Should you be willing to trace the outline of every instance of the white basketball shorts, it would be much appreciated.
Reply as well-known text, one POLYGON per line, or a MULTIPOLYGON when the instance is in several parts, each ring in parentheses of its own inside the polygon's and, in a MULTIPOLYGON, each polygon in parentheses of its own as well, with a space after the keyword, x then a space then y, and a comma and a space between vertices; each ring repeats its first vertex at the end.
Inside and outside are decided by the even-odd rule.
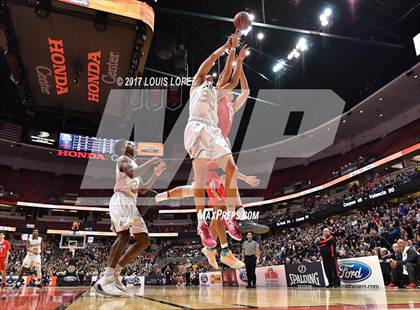
POLYGON ((109 206, 109 211, 111 219, 111 229, 116 233, 127 230, 130 230, 130 234, 144 233, 148 233, 146 225, 140 213, 137 208, 136 203, 136 199, 128 196, 122 192, 115 192, 111 198, 109 206))
POLYGON ((28 268, 40 266, 41 264, 41 255, 36 255, 31 253, 27 253, 23 261, 22 265, 24 268, 28 268))
POLYGON ((203 122, 193 120, 188 122, 184 132, 184 146, 191 159, 200 158, 214 160, 231 153, 231 150, 227 142, 224 138, 219 128, 203 122))

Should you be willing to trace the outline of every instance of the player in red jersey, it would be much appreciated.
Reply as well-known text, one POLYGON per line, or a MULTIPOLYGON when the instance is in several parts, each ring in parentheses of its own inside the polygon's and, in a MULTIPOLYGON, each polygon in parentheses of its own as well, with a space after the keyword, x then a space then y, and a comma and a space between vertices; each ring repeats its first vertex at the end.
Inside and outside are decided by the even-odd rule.
MULTIPOLYGON (((213 208, 214 214, 215 215, 217 214, 217 210, 225 211, 226 200, 224 175, 223 174, 219 174, 217 170, 221 170, 216 163, 209 161, 207 165, 208 170, 206 184, 206 191, 208 198, 208 205, 213 208)), ((235 269, 240 269, 244 267, 243 263, 234 256, 228 247, 226 232, 228 218, 219 215, 218 217, 213 216, 210 226, 210 230, 211 234, 215 239, 218 238, 221 246, 221 262, 235 269)), ((186 198, 194 196, 194 187, 192 183, 191 185, 180 186, 159 194, 162 196, 158 201, 170 200, 186 198)), ((214 269, 218 269, 218 265, 216 260, 217 252, 216 247, 204 247, 202 251, 214 269)), ((242 180, 252 187, 258 186, 260 181, 254 176, 246 176, 239 172, 238 179, 242 180)), ((231 230, 228 229, 229 236, 238 241, 242 239, 242 235, 235 228, 231 230)))
MULTIPOLYGON (((222 216, 222 212, 226 210, 226 197, 224 185, 225 182, 224 175, 220 175, 217 171, 218 167, 215 163, 213 166, 208 165, 209 170, 208 173, 207 185, 206 190, 208 198, 208 205, 214 209, 213 217, 210 226, 210 231, 213 236, 217 236, 221 246, 220 261, 231 268, 236 269, 241 269, 245 267, 245 264, 236 257, 229 249, 227 240, 226 231, 227 226, 226 224, 227 220, 226 216, 222 216)), ((203 247, 202 252, 207 258, 213 268, 218 269, 219 267, 216 259, 217 253, 216 247, 211 248, 207 247, 203 247)), ((232 238, 239 241, 242 237, 241 234, 235 235, 236 231, 236 226, 234 226, 234 230, 228 230, 232 238)), ((257 178, 253 179, 254 183, 249 184, 255 186, 260 182, 257 178)))
MULTIPOLYGON (((208 170, 206 185, 206 192, 209 199, 208 204, 214 206, 215 198, 212 199, 213 193, 212 189, 210 188, 210 184, 218 184, 219 188, 219 195, 225 200, 225 196, 224 177, 223 179, 216 173, 213 171, 219 168, 214 162, 209 161, 207 164, 208 170), (219 184, 221 179, 223 184, 219 184), (220 186, 223 186, 222 190, 221 191, 220 186)), ((168 200, 174 200, 193 197, 194 183, 189 185, 179 186, 167 191, 161 192, 155 196, 156 202, 159 203, 168 200)), ((241 234, 236 227, 237 225, 235 221, 224 218, 223 217, 222 221, 230 236, 232 238, 239 241, 243 238, 241 234)), ((260 182, 258 178, 254 176, 249 176, 245 175, 239 171, 238 175, 238 179, 246 183, 252 187, 258 186, 260 182)))
MULTIPOLYGON (((240 109, 245 103, 249 95, 249 87, 241 65, 233 71, 233 62, 235 59, 236 44, 232 44, 230 52, 226 64, 216 87, 218 89, 223 89, 226 94, 217 100, 216 116, 217 126, 224 141, 228 148, 231 149, 228 138, 232 125, 234 113, 240 109), (233 102, 231 92, 237 85, 240 80, 241 84, 241 93, 237 99, 233 102), (233 77, 236 73, 236 81, 235 83, 233 77), (240 71, 238 80, 238 68, 240 71)), ((270 229, 266 226, 255 223, 247 217, 240 198, 239 192, 235 186, 235 202, 228 204, 224 196, 222 201, 226 203, 226 211, 230 214, 236 213, 238 221, 229 216, 223 219, 224 228, 219 233, 225 236, 225 228, 227 228, 231 237, 237 240, 241 239, 240 231, 245 232, 251 231, 258 234, 265 233, 270 229)), ((190 197, 194 191, 195 185, 183 186, 156 195, 156 201, 160 202, 168 199, 190 197)), ((212 254, 206 251, 216 252, 216 241, 211 242, 202 242, 205 246, 204 251, 210 263, 215 262, 212 254)), ((246 46, 241 49, 241 51, 238 56, 237 62, 241 64, 246 56, 246 46)), ((207 189, 207 193, 210 199, 209 204, 216 202, 212 198, 212 193, 207 189)), ((207 168, 207 173, 213 176, 212 182, 218 181, 214 175, 207 168)), ((224 194, 224 184, 219 182, 218 188, 223 188, 223 196, 224 194)), ((221 238, 221 243, 227 246, 227 242, 223 242, 227 238, 221 238)), ((207 188, 211 183, 207 176, 206 184, 207 188)), ((209 240, 216 236, 214 230, 212 236, 208 238, 209 240)), ((218 227, 220 223, 216 225, 213 222, 213 227, 218 227)), ((237 178, 241 180, 241 175, 238 174, 237 178)), ((208 167, 211 158, 207 162, 208 167)), ((215 191, 214 194, 219 194, 215 191)))
POLYGON ((6 288, 6 272, 8 261, 9 253, 11 249, 10 241, 6 240, 5 241, 5 236, 3 232, 0 232, 0 270, 2 278, 2 288, 6 288))
MULTIPOLYGON (((218 126, 221 130, 223 136, 230 145, 229 136, 233 122, 234 114, 242 108, 247 101, 250 93, 249 87, 246 76, 242 68, 240 75, 241 94, 234 100, 231 92, 219 99, 217 112, 218 118, 218 126)), ((225 224, 228 231, 234 231, 238 227, 239 231, 243 233, 251 231, 256 234, 262 234, 269 231, 269 227, 267 226, 256 223, 246 217, 246 213, 239 198, 239 200, 236 205, 236 218, 227 218, 225 224), (237 223, 236 219, 239 220, 237 223)), ((228 56, 223 70, 217 83, 218 87, 222 88, 230 82, 233 71, 233 69, 235 62, 235 49, 231 49, 228 56)), ((240 197, 238 190, 236 197, 240 197)))
MULTIPOLYGON (((243 69, 241 69, 239 81, 241 85, 241 92, 238 97, 234 100, 231 92, 222 97, 218 102, 217 112, 218 122, 218 126, 221 130, 222 135, 230 146, 229 136, 232 126, 234 114, 242 108, 246 102, 249 96, 249 86, 243 69)), ((240 233, 251 231, 256 234, 262 234, 269 231, 269 227, 255 223, 246 217, 245 211, 239 198, 237 198, 236 209, 227 211, 236 211, 238 222, 233 218, 229 219, 225 219, 224 225, 228 230, 230 236, 236 240, 241 240, 240 233)), ((229 52, 224 68, 217 83, 217 87, 230 91, 237 85, 232 85, 230 89, 226 89, 225 85, 228 85, 233 73, 233 65, 235 62, 235 53, 236 47, 232 47, 229 52)), ((177 199, 190 197, 191 187, 188 185, 174 188, 174 189, 157 194, 155 198, 159 202, 172 198, 177 199)), ((252 184, 256 178, 252 176, 246 176, 239 172, 238 179, 244 181, 252 186, 257 186, 252 184)), ((239 191, 237 191, 236 197, 239 197, 239 191)), ((244 57, 243 53, 240 57, 244 57)))

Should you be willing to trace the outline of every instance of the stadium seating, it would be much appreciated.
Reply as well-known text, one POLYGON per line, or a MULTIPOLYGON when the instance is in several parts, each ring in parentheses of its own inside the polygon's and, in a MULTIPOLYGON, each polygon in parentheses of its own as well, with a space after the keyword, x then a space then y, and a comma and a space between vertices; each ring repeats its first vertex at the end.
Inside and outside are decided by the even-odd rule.
POLYGON ((50 198, 54 188, 54 174, 50 173, 37 171, 24 169, 20 169, 18 173, 19 187, 19 191, 20 199, 26 201, 48 203, 50 198))
MULTIPOLYGON (((312 162, 305 166, 303 165, 285 168, 274 172, 271 177, 268 188, 261 190, 243 190, 248 195, 269 198, 275 197, 283 193, 284 187, 292 186, 297 183, 307 180, 311 180, 311 186, 319 185, 332 179, 334 171, 340 171, 342 166, 358 160, 359 156, 363 156, 370 155, 377 159, 384 157, 416 143, 418 140, 418 134, 420 131, 420 121, 416 121, 391 133, 383 139, 376 140, 365 144, 354 149, 344 154, 335 155, 312 162)), ((63 196, 67 193, 77 194, 80 197, 110 197, 112 194, 112 189, 81 189, 80 187, 83 177, 80 175, 65 174, 56 176, 51 173, 24 169, 17 170, 19 197, 20 200, 35 202, 49 202, 51 197, 54 200, 63 196)), ((13 171, 11 167, 4 166, 0 166, 0 185, 3 185, 5 191, 15 191, 13 184, 13 171)), ((96 182, 93 178, 91 182, 96 182)))
POLYGON ((312 162, 306 166, 301 165, 280 170, 273 173, 268 187, 266 191, 259 191, 258 195, 263 195, 267 198, 271 198, 276 196, 281 192, 281 188, 292 185, 297 182, 307 179, 311 180, 312 185, 319 185, 333 179, 333 171, 339 171, 343 165, 356 161, 359 156, 363 156, 370 155, 377 159, 385 157, 407 147, 413 145, 418 141, 420 129, 420 121, 416 121, 389 134, 383 139, 379 139, 360 146, 344 154, 335 155, 312 162))
POLYGON ((15 191, 15 189, 13 183, 13 171, 11 167, 0 165, 0 186, 1 184, 4 188, 4 190, 9 192, 11 191, 15 191))

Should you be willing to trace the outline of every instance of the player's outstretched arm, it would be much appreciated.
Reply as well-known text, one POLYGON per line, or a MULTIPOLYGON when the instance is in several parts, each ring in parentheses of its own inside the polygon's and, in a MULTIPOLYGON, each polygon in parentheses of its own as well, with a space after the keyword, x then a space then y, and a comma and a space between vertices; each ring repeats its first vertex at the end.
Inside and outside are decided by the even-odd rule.
POLYGON ((233 104, 233 112, 235 113, 242 108, 242 107, 246 102, 250 94, 250 91, 246 76, 242 67, 241 73, 240 75, 241 93, 238 97, 233 104))
POLYGON ((38 254, 44 255, 46 246, 45 245, 45 244, 42 240, 41 243, 41 253, 38 254))
POLYGON ((154 172, 152 176, 144 184, 140 178, 140 183, 138 187, 137 188, 138 193, 143 194, 147 193, 153 186, 158 176, 159 177, 166 169, 166 165, 164 162, 160 162, 154 169, 154 172))
POLYGON ((217 59, 221 57, 221 55, 226 51, 224 50, 229 49, 237 45, 238 39, 239 41, 240 32, 236 32, 235 34, 230 36, 226 43, 220 47, 209 56, 200 66, 194 78, 193 85, 193 86, 197 86, 201 84, 203 84, 202 83, 217 59))
POLYGON ((246 52, 248 51, 247 45, 244 45, 241 49, 240 51, 237 59, 235 68, 231 78, 229 82, 222 86, 221 87, 222 90, 226 91, 230 91, 234 89, 238 84, 239 83, 240 75, 243 70, 243 60, 244 60, 246 56, 246 52))
POLYGON ((217 83, 219 88, 220 87, 227 83, 229 80, 232 74, 233 70, 233 64, 235 60, 235 55, 236 47, 232 47, 234 48, 231 48, 225 64, 224 68, 219 77, 218 83, 217 83))
MULTIPOLYGON (((255 187, 259 185, 260 183, 260 179, 259 179, 255 176, 249 176, 244 174, 239 171, 238 174, 238 179, 243 181, 252 187, 255 187)), ((225 181, 225 175, 222 175, 221 178, 223 181, 224 183, 225 181)))
POLYGON ((159 157, 154 157, 149 160, 143 164, 136 167, 132 164, 130 159, 126 156, 124 156, 120 164, 120 171, 124 172, 129 178, 133 178, 141 176, 149 169, 154 165, 161 163, 162 161, 159 157))
MULTIPOLYGON (((154 157, 152 158, 143 164, 138 166, 133 169, 133 173, 134 177, 142 176, 146 171, 157 164, 161 164, 163 163, 162 159, 161 159, 157 157, 154 157)), ((166 165, 165 166, 166 168, 166 165)))
POLYGON ((252 187, 255 187, 259 185, 260 183, 260 179, 259 179, 255 176, 248 176, 244 174, 239 171, 238 175, 238 179, 243 181, 252 187))

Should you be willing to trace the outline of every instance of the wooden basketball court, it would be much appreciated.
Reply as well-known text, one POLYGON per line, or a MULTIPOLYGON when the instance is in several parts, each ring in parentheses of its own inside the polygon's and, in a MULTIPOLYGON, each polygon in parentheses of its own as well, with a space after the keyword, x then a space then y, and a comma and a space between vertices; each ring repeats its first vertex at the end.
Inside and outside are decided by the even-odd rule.
POLYGON ((177 287, 149 287, 141 289, 130 289, 131 296, 126 298, 115 298, 98 295, 90 288, 83 287, 67 288, 26 288, 18 290, 8 289, 0 292, 0 309, 35 309, 39 310, 62 309, 92 309, 96 310, 109 309, 233 309, 361 309, 420 309, 420 297, 419 290, 408 290, 398 289, 392 290, 324 289, 299 288, 295 289, 287 288, 259 288, 255 289, 235 288, 177 287))

